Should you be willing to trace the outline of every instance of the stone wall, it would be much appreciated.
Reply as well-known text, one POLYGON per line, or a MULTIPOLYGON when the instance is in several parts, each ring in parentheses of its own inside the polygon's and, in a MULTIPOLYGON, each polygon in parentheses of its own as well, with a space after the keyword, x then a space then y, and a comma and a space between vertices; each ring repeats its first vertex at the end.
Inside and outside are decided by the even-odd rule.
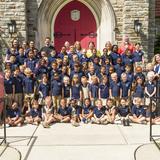
POLYGON ((17 38, 17 36, 19 40, 25 40, 27 36, 26 33, 26 21, 25 0, 0 0, 0 25, 1 29, 0 34, 0 41, 2 46, 6 46, 10 43, 13 38, 17 38), (7 25, 10 21, 11 20, 15 20, 16 22, 16 28, 17 34, 13 34, 12 36, 12 38, 10 34, 9 36, 8 29, 8 25, 7 25))

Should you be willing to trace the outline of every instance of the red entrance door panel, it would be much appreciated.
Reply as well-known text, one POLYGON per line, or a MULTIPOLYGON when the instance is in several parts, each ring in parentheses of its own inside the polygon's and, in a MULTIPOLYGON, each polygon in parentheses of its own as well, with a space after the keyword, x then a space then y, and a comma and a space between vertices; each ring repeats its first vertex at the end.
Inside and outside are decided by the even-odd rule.
POLYGON ((72 1, 63 7, 58 14, 55 21, 54 28, 54 38, 55 46, 58 51, 60 51, 61 47, 63 46, 65 41, 69 41, 71 45, 73 45, 75 41, 80 41, 82 46, 82 48, 88 48, 88 43, 89 41, 93 41, 95 44, 96 46, 97 38, 97 31, 96 22, 94 17, 92 13, 88 7, 82 3, 78 1, 72 1))

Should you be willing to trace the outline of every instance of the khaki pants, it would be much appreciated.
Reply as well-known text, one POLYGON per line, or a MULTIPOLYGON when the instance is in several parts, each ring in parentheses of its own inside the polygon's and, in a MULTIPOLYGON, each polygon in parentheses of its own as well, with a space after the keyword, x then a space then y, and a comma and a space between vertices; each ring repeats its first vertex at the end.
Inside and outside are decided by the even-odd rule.
POLYGON ((15 101, 17 102, 21 109, 23 106, 23 94, 21 93, 16 93, 15 96, 15 101))
POLYGON ((52 96, 53 105, 56 110, 57 112, 60 104, 61 96, 52 96))
POLYGON ((7 107, 11 107, 13 99, 13 95, 11 94, 6 94, 5 99, 5 106, 7 107))

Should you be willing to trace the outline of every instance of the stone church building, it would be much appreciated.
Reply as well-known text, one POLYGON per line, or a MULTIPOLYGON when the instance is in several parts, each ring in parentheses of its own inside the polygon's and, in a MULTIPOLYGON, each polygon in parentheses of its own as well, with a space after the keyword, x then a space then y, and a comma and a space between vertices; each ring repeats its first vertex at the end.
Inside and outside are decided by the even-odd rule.
POLYGON ((159 12, 155 12, 155 9, 158 9, 157 4, 160 6, 159 0, 0 0, 0 36, 1 46, 9 44, 11 38, 17 38, 20 40, 28 40, 26 41, 34 40, 37 46, 38 47, 42 46, 44 42, 45 37, 47 36, 51 37, 53 42, 58 48, 63 45, 64 41, 68 40, 71 43, 78 40, 83 44, 83 47, 87 47, 86 44, 90 41, 94 41, 98 49, 102 50, 107 40, 117 44, 121 43, 123 37, 127 35, 132 43, 141 42, 145 50, 149 55, 153 55, 153 50, 155 38, 156 31, 160 29, 155 25, 159 26, 159 12), (12 19, 16 25, 16 32, 10 35, 8 31, 8 24, 12 19), (136 34, 135 27, 135 22, 139 23, 141 28, 140 32, 136 34), (158 15, 156 18, 156 14, 158 15))

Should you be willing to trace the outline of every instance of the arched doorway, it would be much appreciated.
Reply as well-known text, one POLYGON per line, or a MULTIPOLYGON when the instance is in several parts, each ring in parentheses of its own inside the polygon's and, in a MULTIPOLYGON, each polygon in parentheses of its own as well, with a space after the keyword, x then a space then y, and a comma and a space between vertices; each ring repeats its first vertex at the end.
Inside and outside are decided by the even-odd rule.
MULTIPOLYGON (((98 49, 103 50, 106 41, 110 41, 115 44, 115 33, 116 19, 114 11, 112 6, 110 2, 110 0, 76 0, 78 2, 82 4, 90 10, 90 11, 94 16, 96 23, 97 31, 97 35, 96 39, 97 47, 98 49)), ((36 35, 36 40, 38 48, 39 47, 43 46, 44 44, 45 37, 50 36, 52 39, 54 44, 54 32, 55 34, 54 28, 56 19, 62 8, 63 8, 68 4, 74 1, 76 1, 74 0, 47 0, 40 0, 42 1, 40 4, 38 11, 38 23, 36 35)), ((61 33, 56 34, 60 36, 61 36, 61 33)), ((91 34, 91 37, 96 35, 91 34)), ((86 34, 88 33, 83 33, 86 34)))
POLYGON ((89 41, 93 41, 95 44, 96 46, 97 38, 97 30, 96 21, 93 14, 92 13, 88 7, 82 3, 78 1, 73 1, 67 4, 61 9, 56 17, 54 25, 54 31, 53 35, 54 39, 54 43, 56 47, 57 50, 59 51, 64 44, 65 41, 69 41, 71 43, 69 44, 74 44, 75 41, 80 41, 83 49, 88 47, 88 43, 89 41))

